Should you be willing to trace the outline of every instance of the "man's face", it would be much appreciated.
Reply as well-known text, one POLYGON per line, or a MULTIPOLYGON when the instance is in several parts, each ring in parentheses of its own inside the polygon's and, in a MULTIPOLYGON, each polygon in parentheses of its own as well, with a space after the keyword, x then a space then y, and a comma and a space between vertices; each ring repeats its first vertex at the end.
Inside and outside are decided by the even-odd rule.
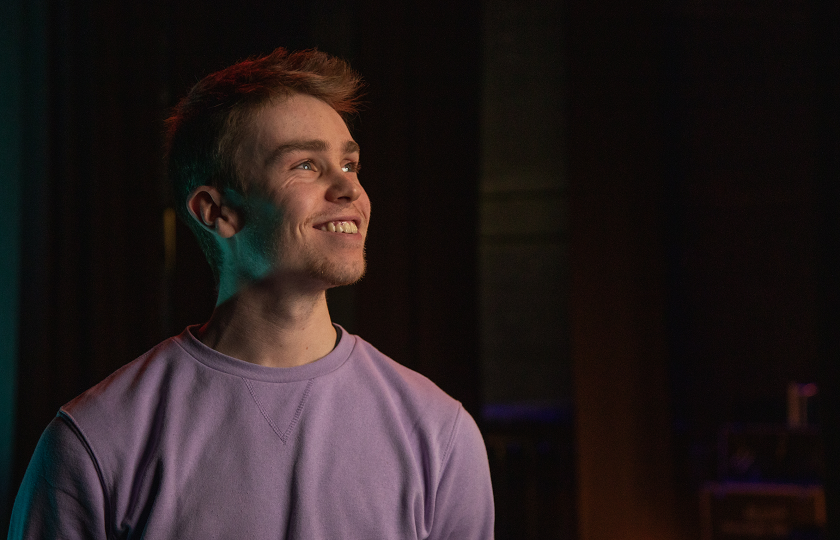
POLYGON ((302 285, 325 288, 353 283, 362 277, 365 268, 364 247, 370 212, 370 202, 358 179, 359 149, 338 113, 324 102, 308 95, 296 94, 282 102, 270 104, 254 113, 237 155, 237 162, 245 184, 245 221, 236 255, 239 268, 250 278, 277 277, 287 283, 298 282, 302 285))

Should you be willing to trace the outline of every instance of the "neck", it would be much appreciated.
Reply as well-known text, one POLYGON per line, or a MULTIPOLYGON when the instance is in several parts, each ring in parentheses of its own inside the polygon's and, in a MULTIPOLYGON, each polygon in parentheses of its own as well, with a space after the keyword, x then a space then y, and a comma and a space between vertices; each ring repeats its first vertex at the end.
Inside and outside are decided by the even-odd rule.
POLYGON ((253 285, 240 289, 235 295, 229 296, 217 305, 209 321, 201 328, 199 338, 204 344, 226 355, 259 365, 274 367, 291 367, 310 363, 326 355, 334 348, 336 341, 336 331, 332 325, 323 290, 304 295, 265 290, 264 286, 253 285))

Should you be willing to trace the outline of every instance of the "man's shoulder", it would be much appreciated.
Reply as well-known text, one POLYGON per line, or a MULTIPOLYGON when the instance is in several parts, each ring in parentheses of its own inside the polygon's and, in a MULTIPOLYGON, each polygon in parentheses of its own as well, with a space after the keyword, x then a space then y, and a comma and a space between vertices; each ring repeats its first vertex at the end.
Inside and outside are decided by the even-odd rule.
POLYGON ((356 343, 352 355, 363 358, 367 361, 367 368, 376 370, 386 377, 386 381, 397 384, 403 384, 423 393, 430 393, 446 399, 452 399, 432 381, 427 377, 385 354, 369 342, 359 336, 354 336, 356 343))
POLYGON ((442 416, 452 420, 457 414, 462 405, 426 376, 396 361, 359 336, 353 336, 356 341, 351 357, 351 363, 357 372, 356 376, 367 389, 388 397, 410 408, 425 417, 434 416, 442 416))
POLYGON ((139 401, 147 400, 160 393, 161 386, 170 384, 177 371, 189 366, 191 362, 184 362, 184 357, 189 356, 179 344, 180 335, 163 341, 142 355, 122 366, 100 382, 61 407, 60 413, 73 422, 89 419, 99 421, 103 418, 118 418, 123 410, 130 414, 139 401))

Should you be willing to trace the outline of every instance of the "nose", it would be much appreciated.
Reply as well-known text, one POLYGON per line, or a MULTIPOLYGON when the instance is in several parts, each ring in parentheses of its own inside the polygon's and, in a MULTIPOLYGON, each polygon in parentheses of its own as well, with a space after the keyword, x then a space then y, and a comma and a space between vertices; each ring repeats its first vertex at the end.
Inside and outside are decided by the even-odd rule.
POLYGON ((346 173, 340 170, 333 174, 330 183, 326 196, 330 202, 341 203, 350 203, 359 199, 363 191, 354 173, 346 173))

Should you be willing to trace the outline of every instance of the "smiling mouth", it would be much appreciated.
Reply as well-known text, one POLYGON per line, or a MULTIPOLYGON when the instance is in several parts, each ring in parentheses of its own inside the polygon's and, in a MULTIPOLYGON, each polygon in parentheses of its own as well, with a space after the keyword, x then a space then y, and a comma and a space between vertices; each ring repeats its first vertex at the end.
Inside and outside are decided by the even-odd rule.
POLYGON ((320 230, 326 232, 335 232, 347 234, 358 234, 358 227, 353 221, 332 221, 324 224, 319 227, 320 230))

